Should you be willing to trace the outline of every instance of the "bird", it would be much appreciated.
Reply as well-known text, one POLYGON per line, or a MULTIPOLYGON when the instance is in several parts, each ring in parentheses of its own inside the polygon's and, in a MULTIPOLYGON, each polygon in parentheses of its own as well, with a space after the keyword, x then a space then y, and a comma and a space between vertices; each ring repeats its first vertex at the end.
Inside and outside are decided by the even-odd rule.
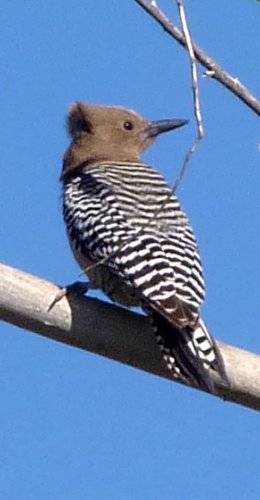
POLYGON ((185 126, 187 119, 170 119, 149 121, 133 110, 118 106, 105 106, 76 102, 70 107, 67 119, 67 127, 70 138, 70 144, 64 155, 61 177, 62 191, 63 216, 71 248, 77 262, 88 277, 87 289, 101 289, 113 302, 126 307, 141 307, 149 320, 163 360, 173 379, 191 387, 201 389, 206 392, 216 394, 213 372, 217 373, 224 385, 228 384, 223 358, 217 345, 201 316, 200 310, 205 297, 204 275, 197 242, 191 224, 180 204, 174 191, 157 169, 145 163, 141 158, 142 153, 163 133, 185 126))

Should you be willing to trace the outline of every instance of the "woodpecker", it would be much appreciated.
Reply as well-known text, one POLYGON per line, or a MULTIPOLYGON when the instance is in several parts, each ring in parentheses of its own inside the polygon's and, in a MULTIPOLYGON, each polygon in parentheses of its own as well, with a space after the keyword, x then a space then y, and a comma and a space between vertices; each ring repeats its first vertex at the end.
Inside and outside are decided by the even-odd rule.
POLYGON ((193 230, 172 189, 158 171, 141 160, 140 156, 155 140, 159 135, 185 125, 188 121, 180 119, 148 121, 134 111, 119 107, 99 106, 76 102, 70 109, 67 122, 71 143, 64 156, 61 179, 63 192, 63 213, 71 248, 78 263, 88 276, 88 287, 101 290, 112 300, 127 307, 141 306, 149 318, 164 360, 174 379, 191 386, 212 393, 216 392, 211 371, 217 372, 225 384, 227 379, 222 358, 215 342, 200 316, 200 307, 204 300, 204 279, 200 256, 193 230))

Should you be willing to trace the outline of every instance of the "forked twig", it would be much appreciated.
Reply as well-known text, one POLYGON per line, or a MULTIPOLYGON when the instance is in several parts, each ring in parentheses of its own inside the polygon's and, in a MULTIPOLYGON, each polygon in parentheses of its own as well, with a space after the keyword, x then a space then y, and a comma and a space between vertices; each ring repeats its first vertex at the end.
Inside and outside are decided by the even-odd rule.
MULTIPOLYGON (((223 69, 213 58, 206 54, 206 52, 194 42, 192 43, 195 57, 200 64, 206 68, 206 76, 213 78, 224 86, 240 99, 242 101, 253 111, 260 116, 260 100, 255 97, 239 80, 238 78, 232 76, 223 69)), ((155 20, 161 25, 163 29, 181 45, 187 49, 186 39, 184 33, 176 26, 172 22, 158 7, 155 2, 149 2, 146 0, 133 0, 142 8, 155 20)))

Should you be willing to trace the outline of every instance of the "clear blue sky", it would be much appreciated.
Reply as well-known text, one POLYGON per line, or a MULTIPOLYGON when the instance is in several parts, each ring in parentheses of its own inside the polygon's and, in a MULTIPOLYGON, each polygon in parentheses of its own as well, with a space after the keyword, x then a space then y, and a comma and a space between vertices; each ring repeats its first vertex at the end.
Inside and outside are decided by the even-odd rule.
MULTIPOLYGON (((260 426, 259 414, 88 353, 53 342, 1 323, 0 341, 0 497, 4 500, 56 499, 99 500, 179 500, 259 499, 260 426)), ((186 150, 195 135, 187 56, 132 0, 56 0, 15 0, 1 4, 0 36, 1 98, 1 194, 0 261, 60 284, 69 283, 78 277, 79 270, 69 250, 61 215, 59 176, 63 153, 68 143, 64 125, 68 105, 77 99, 97 103, 126 105, 153 119, 181 117, 191 119, 189 126, 166 136, 146 155, 147 161, 158 167, 172 184, 175 180, 186 150)), ((200 84, 206 130, 206 139, 194 159, 178 195, 195 228, 204 262, 207 285, 207 298, 203 311, 204 317, 216 337, 228 343, 257 352, 260 348, 259 267, 260 247, 259 144, 259 125, 257 116, 217 83, 202 78, 200 84)), ((203 0, 199 2, 187 2, 194 39, 221 64, 257 94, 260 82, 259 54, 260 50, 259 24, 260 4, 256 1, 235 0, 212 2, 203 0)), ((174 1, 163 1, 159 2, 177 20, 174 1)))

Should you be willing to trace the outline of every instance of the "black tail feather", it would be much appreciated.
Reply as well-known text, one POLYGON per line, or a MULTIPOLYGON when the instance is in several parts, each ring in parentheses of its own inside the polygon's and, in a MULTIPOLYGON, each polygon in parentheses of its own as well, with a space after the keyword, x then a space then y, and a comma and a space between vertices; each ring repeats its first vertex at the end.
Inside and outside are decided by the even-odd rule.
POLYGON ((148 313, 152 323, 157 340, 165 361, 174 378, 187 385, 201 389, 212 394, 216 393, 215 385, 210 373, 209 367, 219 373, 224 382, 228 383, 223 362, 222 357, 214 341, 203 323, 199 326, 199 330, 195 331, 188 327, 180 329, 173 325, 160 314, 153 310, 149 310, 148 313))

